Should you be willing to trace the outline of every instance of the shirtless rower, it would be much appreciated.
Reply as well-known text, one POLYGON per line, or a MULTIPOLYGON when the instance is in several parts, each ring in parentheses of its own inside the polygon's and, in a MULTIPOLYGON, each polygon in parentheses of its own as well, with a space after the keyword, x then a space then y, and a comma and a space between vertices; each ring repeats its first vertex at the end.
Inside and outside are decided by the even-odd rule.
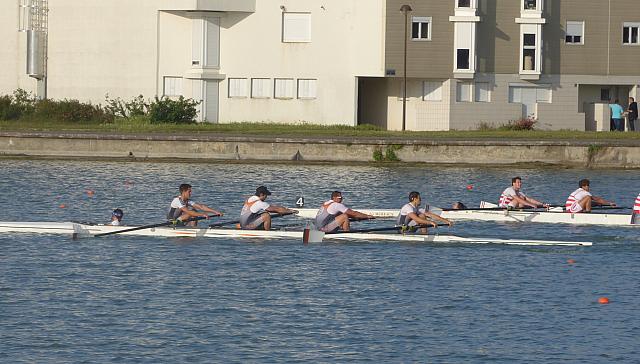
POLYGON ((246 200, 241 211, 240 218, 240 225, 241 229, 250 230, 271 230, 271 217, 270 212, 281 214, 290 214, 297 213, 297 210, 293 210, 280 206, 270 204, 265 201, 271 193, 265 186, 261 186, 256 189, 255 195, 246 200))
POLYGON ((499 202, 499 207, 504 208, 525 208, 529 207, 533 208, 542 207, 549 207, 549 204, 543 203, 532 198, 528 196, 521 191, 522 183, 521 177, 513 177, 512 180, 512 186, 505 189, 500 197, 499 202))
POLYGON ((419 207, 421 203, 421 197, 419 192, 414 191, 409 193, 409 203, 405 204, 401 209, 397 219, 396 225, 409 227, 421 225, 420 232, 426 234, 428 229, 423 225, 431 225, 436 228, 439 225, 433 220, 439 220, 451 226, 452 226, 452 222, 448 220, 430 212, 426 209, 420 209, 419 207))
POLYGON ((366 214, 350 209, 342 203, 343 199, 341 191, 334 191, 331 195, 331 199, 323 204, 318 211, 315 220, 315 225, 317 229, 326 233, 329 232, 335 232, 339 230, 346 232, 350 231, 350 218, 361 219, 374 219, 374 216, 366 214))
MULTIPOLYGON (((172 221, 175 220, 180 225, 185 225, 184 221, 188 220, 192 218, 201 217, 208 219, 209 217, 208 213, 220 216, 223 216, 223 213, 213 209, 203 204, 197 203, 191 200, 192 190, 192 186, 189 184, 181 184, 179 187, 179 195, 172 200, 169 210, 167 214, 167 219, 172 221)), ((198 221, 191 221, 185 224, 188 226, 196 226, 198 221)))
POLYGON ((616 207, 615 203, 593 195, 590 192, 590 181, 587 179, 583 179, 579 181, 579 188, 570 194, 565 204, 565 208, 566 212, 574 213, 587 212, 591 212, 592 205, 608 205, 612 207, 616 207))

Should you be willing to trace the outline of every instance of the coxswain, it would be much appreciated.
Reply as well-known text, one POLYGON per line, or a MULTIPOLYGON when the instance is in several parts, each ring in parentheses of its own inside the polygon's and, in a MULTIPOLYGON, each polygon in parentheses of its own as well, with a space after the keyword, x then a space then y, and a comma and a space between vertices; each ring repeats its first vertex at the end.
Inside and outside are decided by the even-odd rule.
POLYGON ((579 181, 579 188, 570 194, 565 203, 565 210, 570 213, 591 212, 592 205, 607 205, 612 207, 616 207, 615 203, 604 199, 600 197, 592 195, 590 191, 590 181, 587 179, 583 179, 579 181))
POLYGON ((190 221, 185 223, 187 220, 199 217, 209 219, 209 213, 218 216, 223 216, 222 212, 213 209, 203 204, 194 202, 191 198, 192 194, 192 186, 189 184, 181 184, 179 187, 179 195, 173 199, 170 205, 170 208, 167 214, 167 219, 171 221, 176 221, 177 225, 197 226, 197 221, 190 221))
POLYGON ((113 210, 111 218, 111 223, 110 221, 109 225, 116 226, 120 226, 124 215, 123 210, 119 208, 117 208, 113 210))
POLYGON ((350 231, 350 218, 358 219, 361 220, 374 219, 374 216, 366 214, 350 209, 342 203, 343 199, 342 193, 339 191, 334 191, 331 195, 331 199, 323 204, 318 211, 315 220, 315 225, 317 229, 326 233, 335 232, 339 230, 346 232, 350 231))
POLYGON ((241 211, 240 218, 240 225, 241 229, 250 230, 271 230, 271 217, 270 212, 276 213, 281 215, 288 214, 293 214, 297 213, 297 210, 292 210, 282 206, 272 205, 266 202, 267 197, 272 194, 265 186, 259 186, 256 190, 255 195, 246 200, 241 211))
POLYGON ((512 183, 512 186, 505 189, 501 195, 499 201, 499 207, 504 208, 528 208, 549 207, 549 205, 536 200, 533 198, 528 196, 523 192, 521 190, 522 185, 522 181, 521 177, 515 177, 511 179, 512 183))
POLYGON ((421 196, 419 192, 414 191, 409 193, 409 202, 402 207, 396 221, 396 225, 402 227, 411 227, 420 226, 420 232, 426 234, 427 232, 426 224, 435 227, 439 226, 434 220, 438 220, 450 226, 453 225, 451 221, 428 211, 428 207, 424 209, 420 209, 421 201, 421 196))

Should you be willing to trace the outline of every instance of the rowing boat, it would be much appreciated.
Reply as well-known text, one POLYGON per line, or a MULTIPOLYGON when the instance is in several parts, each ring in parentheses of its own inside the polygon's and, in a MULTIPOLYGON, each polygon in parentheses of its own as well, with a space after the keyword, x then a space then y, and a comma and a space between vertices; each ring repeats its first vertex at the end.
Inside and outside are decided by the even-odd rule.
MULTIPOLYGON (((339 234, 327 234, 324 239, 344 241, 385 241, 427 243, 493 244, 544 246, 592 246, 590 242, 513 239, 504 239, 463 237, 452 235, 387 234, 379 233, 341 233, 339 234)), ((159 237, 225 238, 242 239, 250 238, 267 239, 295 239, 302 241, 303 231, 272 230, 268 231, 213 228, 165 227, 158 227, 125 232, 121 235, 159 237)), ((0 222, 0 233, 60 234, 70 236, 75 233, 79 233, 87 235, 94 235, 134 228, 130 226, 93 225, 68 222, 0 222)))
MULTIPOLYGON (((636 224, 632 224, 632 214, 600 213, 597 212, 573 214, 564 212, 513 210, 478 209, 474 210, 468 210, 443 210, 439 215, 444 218, 452 220, 468 220, 502 222, 520 222, 553 223, 581 225, 635 226, 640 226, 636 224)), ((380 218, 396 218, 400 211, 396 209, 356 209, 354 210, 380 218)), ((318 209, 299 209, 297 216, 305 218, 315 218, 318 209)))

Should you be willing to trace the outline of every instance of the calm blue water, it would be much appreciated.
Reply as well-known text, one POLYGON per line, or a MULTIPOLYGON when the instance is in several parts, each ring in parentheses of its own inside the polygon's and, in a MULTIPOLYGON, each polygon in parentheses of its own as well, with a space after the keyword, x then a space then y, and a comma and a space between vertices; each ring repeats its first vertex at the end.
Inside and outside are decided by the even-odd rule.
MULTIPOLYGON (((631 228, 586 227, 473 223, 459 223, 450 232, 460 235, 588 240, 596 245, 585 248, 403 244, 393 243, 332 243, 304 246, 298 241, 229 241, 209 239, 172 239, 117 236, 73 241, 69 237, 0 234, 0 363, 41 363, 126 362, 131 363, 208 362, 422 362, 595 363, 640 361, 640 230, 631 228), (609 306, 596 303, 600 296, 610 297, 609 306)), ((128 224, 162 222, 166 207, 182 181, 194 184, 194 198, 236 216, 244 198, 262 183, 273 191, 272 202, 292 205, 298 196, 305 196, 309 208, 326 200, 331 190, 340 189, 351 206, 391 208, 402 206, 410 189, 421 191, 433 205, 447 206, 456 199, 474 207, 481 200, 495 201, 514 175, 522 175, 527 193, 553 203, 562 203, 581 177, 591 177, 594 193, 629 207, 640 190, 639 171, 596 171, 553 169, 521 169, 505 172, 499 169, 465 168, 386 168, 343 166, 103 163, 0 160, 0 201, 5 221, 107 221, 112 208, 123 207, 128 224)), ((278 220, 278 224, 300 224, 295 218, 278 220)))

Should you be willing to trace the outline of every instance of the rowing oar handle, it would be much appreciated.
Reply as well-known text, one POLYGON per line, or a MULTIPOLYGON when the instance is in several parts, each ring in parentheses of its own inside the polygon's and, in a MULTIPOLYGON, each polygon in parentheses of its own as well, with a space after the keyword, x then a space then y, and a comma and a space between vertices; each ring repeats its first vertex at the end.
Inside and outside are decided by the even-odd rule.
MULTIPOLYGON (((210 228, 221 227, 227 225, 236 225, 240 223, 240 220, 232 220, 230 221, 226 221, 214 224, 210 224, 209 226, 210 228)), ((285 216, 296 214, 298 213, 297 211, 295 212, 290 212, 282 213, 270 214, 271 218, 275 218, 285 216)))

